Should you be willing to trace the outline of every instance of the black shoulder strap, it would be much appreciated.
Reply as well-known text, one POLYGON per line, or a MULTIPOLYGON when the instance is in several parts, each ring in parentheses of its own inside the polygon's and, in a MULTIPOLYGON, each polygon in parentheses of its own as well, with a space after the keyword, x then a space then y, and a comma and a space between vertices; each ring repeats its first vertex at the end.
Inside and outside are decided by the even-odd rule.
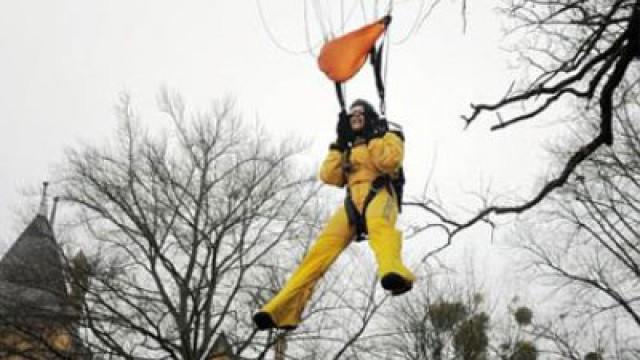
MULTIPOLYGON (((385 95, 385 87, 384 80, 382 74, 382 66, 384 47, 384 42, 386 38, 386 34, 380 42, 380 44, 376 50, 375 46, 371 48, 370 55, 370 63, 373 69, 377 91, 379 96, 380 104, 380 112, 383 118, 385 115, 386 110, 385 95)), ((388 14, 383 20, 386 28, 390 23, 392 18, 388 14)))
POLYGON ((375 79, 376 88, 378 93, 380 104, 380 111, 383 116, 385 113, 385 88, 382 76, 382 57, 384 42, 384 38, 377 50, 374 46, 371 50, 370 55, 370 62, 373 68, 375 79))
POLYGON ((348 179, 347 175, 350 171, 351 173, 352 165, 350 160, 351 150, 351 146, 349 145, 343 152, 341 158, 341 162, 342 178, 344 186, 348 187, 348 179))
POLYGON ((341 82, 335 82, 335 85, 336 93, 340 107, 341 111, 346 112, 346 108, 344 94, 342 84, 341 82))

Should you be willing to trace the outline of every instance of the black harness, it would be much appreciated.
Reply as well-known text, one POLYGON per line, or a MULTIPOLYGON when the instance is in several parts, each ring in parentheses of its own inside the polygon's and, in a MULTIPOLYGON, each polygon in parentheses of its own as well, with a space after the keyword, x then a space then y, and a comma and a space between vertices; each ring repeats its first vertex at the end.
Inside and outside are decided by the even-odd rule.
POLYGON ((368 207, 371 202, 381 191, 386 190, 391 196, 396 198, 396 204, 400 213, 401 209, 401 194, 404 183, 404 175, 401 170, 396 176, 384 175, 379 176, 373 181, 365 199, 363 205, 362 213, 359 212, 353 200, 351 191, 348 185, 347 174, 353 170, 350 161, 351 146, 343 153, 342 162, 342 167, 344 182, 346 189, 346 196, 344 202, 345 209, 350 225, 354 226, 355 230, 355 241, 361 241, 365 240, 368 234, 368 230, 366 222, 366 212, 368 207))
POLYGON ((386 189, 393 197, 393 191, 391 186, 390 177, 387 175, 383 175, 378 177, 372 182, 371 187, 364 201, 362 214, 359 212, 353 200, 349 187, 347 187, 347 194, 344 203, 345 209, 349 220, 349 224, 355 227, 355 241, 361 241, 365 240, 368 233, 368 230, 366 222, 366 213, 368 206, 380 191, 386 189))

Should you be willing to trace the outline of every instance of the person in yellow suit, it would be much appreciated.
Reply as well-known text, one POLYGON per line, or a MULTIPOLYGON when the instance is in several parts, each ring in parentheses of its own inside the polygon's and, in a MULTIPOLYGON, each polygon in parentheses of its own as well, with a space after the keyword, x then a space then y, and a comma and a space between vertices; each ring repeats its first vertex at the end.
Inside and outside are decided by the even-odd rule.
POLYGON ((330 147, 329 152, 322 164, 319 176, 324 183, 340 187, 347 187, 346 203, 335 211, 311 248, 283 288, 252 317, 256 326, 260 330, 273 328, 293 329, 300 323, 303 310, 313 291, 314 286, 335 260, 354 238, 361 239, 361 232, 368 233, 368 242, 375 255, 382 287, 395 296, 411 290, 415 277, 403 263, 401 257, 402 235, 395 227, 399 203, 389 180, 401 168, 404 152, 404 142, 401 132, 387 131, 386 122, 380 120, 374 108, 365 100, 357 100, 351 105, 349 114, 341 113, 337 128, 338 138, 330 147))

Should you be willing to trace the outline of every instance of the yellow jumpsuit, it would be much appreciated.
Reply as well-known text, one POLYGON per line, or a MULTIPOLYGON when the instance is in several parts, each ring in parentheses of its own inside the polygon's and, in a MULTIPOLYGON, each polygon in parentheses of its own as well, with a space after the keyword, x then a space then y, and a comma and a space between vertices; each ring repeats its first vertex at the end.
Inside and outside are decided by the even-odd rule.
MULTIPOLYGON (((260 311, 268 313, 278 328, 294 328, 299 324, 304 307, 311 296, 314 286, 354 237, 354 227, 350 225, 344 206, 340 206, 334 213, 299 266, 279 293, 270 300, 260 311)), ((353 146, 350 158, 352 169, 347 175, 347 184, 350 189, 353 201, 360 213, 373 180, 384 174, 392 174, 401 166, 404 152, 404 145, 400 136, 388 131, 384 136, 353 146)), ((368 231, 368 242, 374 253, 378 266, 378 274, 380 278, 389 273, 395 273, 411 283, 416 278, 404 265, 401 258, 401 234, 395 227, 398 212, 395 197, 385 190, 379 192, 368 205, 366 213, 366 220, 368 231)), ((331 149, 323 162, 319 176, 324 183, 341 187, 345 185, 342 167, 342 151, 331 149)))

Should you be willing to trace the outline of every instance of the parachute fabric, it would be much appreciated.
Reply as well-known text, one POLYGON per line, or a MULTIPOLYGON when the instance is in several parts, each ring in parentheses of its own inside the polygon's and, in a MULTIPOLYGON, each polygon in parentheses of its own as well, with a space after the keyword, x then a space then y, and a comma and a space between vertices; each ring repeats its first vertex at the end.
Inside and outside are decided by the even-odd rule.
POLYGON ((365 63, 368 55, 378 39, 384 32, 390 20, 389 16, 325 43, 320 52, 318 59, 319 68, 326 74, 328 78, 338 83, 346 81, 353 77, 365 63))

